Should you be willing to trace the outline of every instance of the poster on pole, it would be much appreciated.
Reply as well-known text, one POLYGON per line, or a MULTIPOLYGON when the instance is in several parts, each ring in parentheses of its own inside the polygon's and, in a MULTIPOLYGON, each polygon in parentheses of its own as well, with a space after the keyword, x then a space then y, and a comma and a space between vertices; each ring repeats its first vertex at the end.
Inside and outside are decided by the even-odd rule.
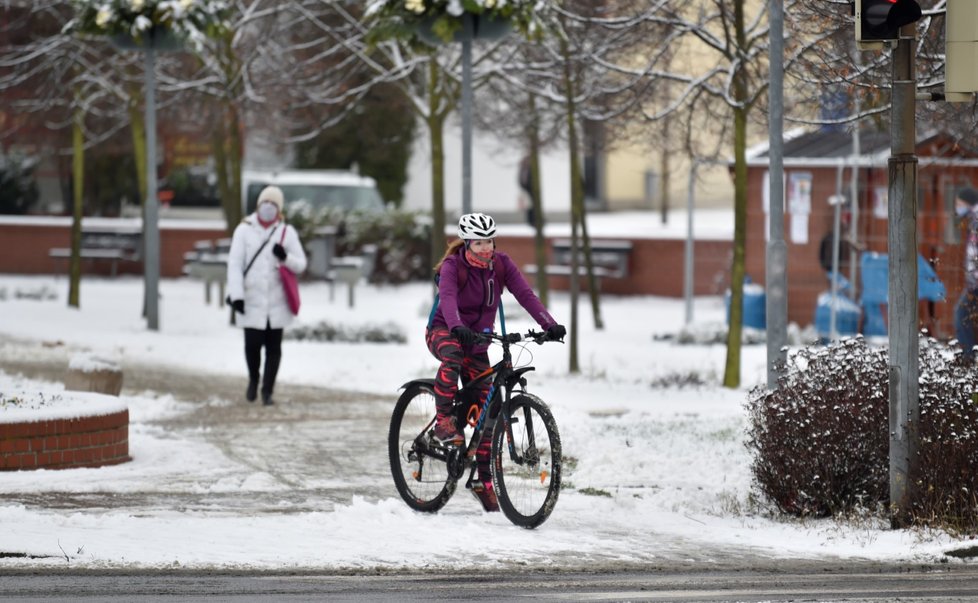
POLYGON ((873 190, 873 216, 878 219, 888 219, 888 186, 876 186, 873 190))
POLYGON ((788 177, 787 205, 791 215, 790 234, 791 242, 798 244, 808 244, 808 218, 811 211, 812 182, 813 177, 811 172, 792 172, 788 177))

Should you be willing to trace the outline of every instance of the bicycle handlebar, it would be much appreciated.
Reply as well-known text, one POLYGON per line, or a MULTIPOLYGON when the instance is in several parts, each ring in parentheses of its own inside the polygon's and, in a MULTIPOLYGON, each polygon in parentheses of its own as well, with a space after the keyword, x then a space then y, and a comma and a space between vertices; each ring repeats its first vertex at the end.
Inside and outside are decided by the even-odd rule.
POLYGON ((532 341, 541 346, 544 342, 553 341, 562 341, 550 338, 546 332, 541 332, 529 330, 525 333, 509 333, 505 335, 501 335, 496 333, 476 333, 477 339, 483 342, 487 342, 495 340, 505 344, 510 344, 517 343, 524 340, 532 341))

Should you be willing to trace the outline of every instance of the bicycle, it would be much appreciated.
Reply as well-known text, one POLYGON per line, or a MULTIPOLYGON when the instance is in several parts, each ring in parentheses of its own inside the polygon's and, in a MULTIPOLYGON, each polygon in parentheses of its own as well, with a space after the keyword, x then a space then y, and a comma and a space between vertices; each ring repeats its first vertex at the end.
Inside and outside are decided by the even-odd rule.
POLYGON ((523 334, 480 333, 482 341, 497 342, 502 346, 503 357, 500 361, 458 389, 453 402, 453 413, 468 439, 462 446, 443 446, 431 438, 435 417, 434 379, 416 379, 406 383, 392 413, 388 442, 391 468, 396 488, 408 506, 418 511, 434 513, 444 507, 455 492, 458 480, 469 470, 465 487, 471 490, 475 479, 477 448, 486 429, 492 429, 490 465, 493 485, 500 508, 508 519, 516 525, 530 529, 540 526, 550 515, 559 495, 561 475, 561 443, 554 417, 544 401, 526 390, 526 373, 535 369, 531 366, 513 368, 510 346, 526 339, 541 344, 550 340, 546 334, 530 330, 523 334), (490 385, 484 401, 479 399, 480 385, 490 380, 490 385))

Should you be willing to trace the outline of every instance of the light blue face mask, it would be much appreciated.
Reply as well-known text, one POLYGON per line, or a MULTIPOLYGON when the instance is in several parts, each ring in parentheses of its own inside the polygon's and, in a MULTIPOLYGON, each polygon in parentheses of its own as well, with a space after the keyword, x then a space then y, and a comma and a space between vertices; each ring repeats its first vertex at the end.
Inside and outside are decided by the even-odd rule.
POLYGON ((956 213, 959 218, 962 218, 968 215, 971 211, 971 206, 957 206, 956 209, 956 213))
POLYGON ((258 215, 259 219, 266 223, 272 221, 277 217, 278 209, 276 205, 272 203, 261 203, 258 208, 258 215))

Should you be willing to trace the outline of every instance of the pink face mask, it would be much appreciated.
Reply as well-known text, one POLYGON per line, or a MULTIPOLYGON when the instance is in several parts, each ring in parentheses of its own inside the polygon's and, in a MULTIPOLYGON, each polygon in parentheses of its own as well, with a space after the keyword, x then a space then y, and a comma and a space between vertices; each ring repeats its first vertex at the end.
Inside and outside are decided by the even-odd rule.
POLYGON ((488 267, 492 260, 494 251, 492 248, 485 250, 480 253, 476 253, 471 247, 466 246, 465 255, 468 262, 474 266, 484 268, 488 267))

